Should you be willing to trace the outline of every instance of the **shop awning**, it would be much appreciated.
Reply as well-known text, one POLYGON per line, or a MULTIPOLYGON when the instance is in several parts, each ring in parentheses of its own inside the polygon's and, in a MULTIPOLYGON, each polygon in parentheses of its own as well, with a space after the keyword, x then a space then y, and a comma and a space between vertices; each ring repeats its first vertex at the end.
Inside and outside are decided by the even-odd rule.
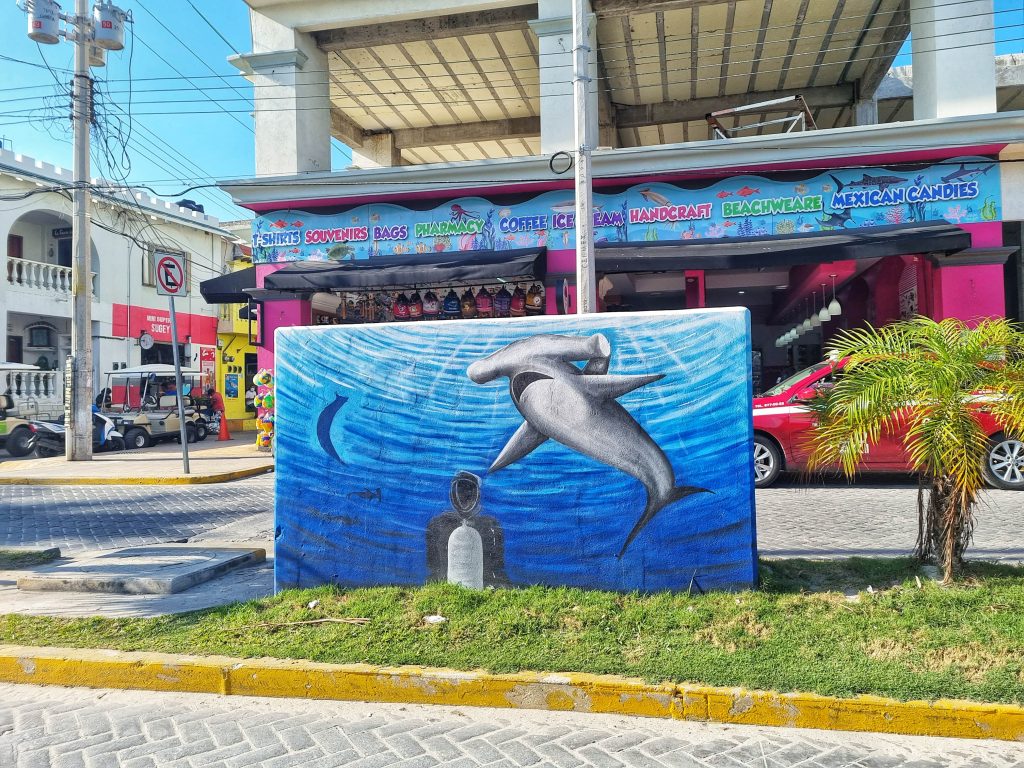
POLYGON ((518 249, 514 250, 441 253, 417 253, 335 263, 313 262, 294 263, 266 277, 265 288, 269 291, 288 291, 306 293, 345 290, 379 290, 442 284, 471 284, 507 280, 544 279, 544 249, 518 249))
POLYGON ((757 237, 741 237, 706 240, 681 240, 670 244, 662 242, 597 244, 596 271, 603 273, 620 273, 674 271, 690 269, 747 269, 770 266, 789 266, 848 260, 872 259, 909 254, 953 253, 971 247, 971 237, 968 232, 944 221, 930 221, 917 224, 883 226, 831 231, 757 237))
POLYGON ((245 291, 256 287, 256 272, 255 267, 250 267, 200 282, 200 292, 207 304, 220 304, 247 303, 251 297, 245 291))

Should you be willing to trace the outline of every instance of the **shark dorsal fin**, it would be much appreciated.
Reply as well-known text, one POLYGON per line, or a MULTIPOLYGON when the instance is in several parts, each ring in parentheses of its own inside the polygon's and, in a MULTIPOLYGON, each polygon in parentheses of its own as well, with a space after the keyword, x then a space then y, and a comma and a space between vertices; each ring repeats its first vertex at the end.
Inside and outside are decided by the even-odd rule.
POLYGON ((580 386, 591 396, 601 399, 615 399, 646 385, 664 378, 664 374, 651 374, 634 376, 618 375, 584 375, 580 377, 580 386))
POLYGON ((539 432, 526 421, 517 430, 488 470, 489 474, 495 472, 524 457, 545 442, 548 438, 539 432))

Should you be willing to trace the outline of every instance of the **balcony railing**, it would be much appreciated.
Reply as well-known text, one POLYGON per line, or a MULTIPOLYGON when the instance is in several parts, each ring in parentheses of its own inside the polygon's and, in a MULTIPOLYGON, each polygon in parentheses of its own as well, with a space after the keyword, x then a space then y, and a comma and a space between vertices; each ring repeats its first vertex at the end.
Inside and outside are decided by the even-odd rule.
MULTIPOLYGON (((20 258, 9 257, 7 261, 7 280, 10 285, 55 296, 70 296, 72 289, 72 268, 20 258)), ((89 284, 92 296, 96 296, 96 272, 90 274, 89 284)))
POLYGON ((58 371, 9 371, 0 370, 0 388, 14 398, 18 415, 30 417, 59 415, 63 409, 63 400, 62 373, 58 371))

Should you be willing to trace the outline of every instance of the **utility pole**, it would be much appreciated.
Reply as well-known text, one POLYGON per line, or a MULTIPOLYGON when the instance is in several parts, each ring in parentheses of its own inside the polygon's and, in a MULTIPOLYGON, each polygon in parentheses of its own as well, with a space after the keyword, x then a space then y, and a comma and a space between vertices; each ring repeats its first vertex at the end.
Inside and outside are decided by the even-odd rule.
POLYGON ((73 182, 72 299, 72 328, 71 367, 73 378, 70 407, 66 405, 67 421, 66 457, 68 461, 84 461, 92 459, 93 356, 91 326, 90 231, 89 208, 90 139, 92 86, 88 55, 91 23, 88 0, 77 0, 74 19, 75 69, 73 88, 73 121, 74 137, 73 182))
POLYGON ((23 8, 28 14, 28 36, 38 43, 57 44, 61 35, 75 44, 75 69, 72 94, 72 116, 74 135, 73 164, 72 318, 72 349, 65 375, 71 377, 70 393, 65 403, 66 457, 71 462, 92 460, 93 357, 91 319, 91 247, 89 211, 90 157, 89 150, 93 100, 93 83, 90 72, 90 47, 105 50, 119 50, 123 48, 124 19, 128 16, 108 0, 98 0, 90 10, 89 0, 75 0, 75 13, 71 16, 62 14, 56 0, 26 0, 23 8), (58 29, 61 19, 68 25, 66 30, 58 29))
POLYGON ((586 0, 573 0, 573 48, 574 66, 573 89, 576 152, 574 160, 575 170, 575 209, 577 267, 576 276, 577 314, 597 312, 596 275, 594 257, 593 197, 591 171, 591 153, 595 144, 589 119, 590 55, 589 13, 586 0))

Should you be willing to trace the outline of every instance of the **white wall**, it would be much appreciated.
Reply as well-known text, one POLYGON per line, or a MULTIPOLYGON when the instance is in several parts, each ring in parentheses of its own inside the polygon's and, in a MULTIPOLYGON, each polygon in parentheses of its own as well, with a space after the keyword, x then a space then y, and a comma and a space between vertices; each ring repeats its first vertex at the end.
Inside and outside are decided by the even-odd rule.
MULTIPOLYGON (((5 329, 4 344, 0 349, 0 360, 6 359, 6 334, 22 334, 26 317, 43 318, 54 324, 68 323, 70 308, 69 296, 9 285, 7 277, 7 234, 15 234, 24 237, 24 258, 56 264, 56 243, 50 230, 67 224, 54 219, 42 224, 17 220, 26 214, 43 211, 70 222, 71 202, 61 195, 46 192, 18 202, 0 202, 0 325, 5 329)), ((116 362, 140 363, 140 350, 136 339, 113 338, 113 304, 123 304, 166 310, 167 298, 157 296, 155 287, 142 285, 143 249, 130 239, 94 225, 91 229, 94 271, 98 272, 96 299, 91 304, 97 379, 116 362)), ((128 208, 134 220, 128 228, 138 241, 190 254, 190 296, 176 300, 177 312, 217 317, 217 307, 206 305, 198 291, 199 282, 221 274, 233 237, 217 229, 217 219, 196 214, 197 225, 171 217, 176 213, 183 219, 192 219, 192 211, 180 212, 175 206, 145 198, 139 201, 146 214, 140 215, 138 208, 128 208)), ((0 186, 12 192, 37 190, 35 180, 14 170, 5 170, 2 165, 21 165, 44 176, 67 180, 51 167, 0 150, 0 186)), ((96 199, 91 210, 93 220, 117 231, 125 231, 124 219, 117 214, 127 206, 96 199)), ((36 351, 24 349, 25 362, 35 363, 36 351)))

